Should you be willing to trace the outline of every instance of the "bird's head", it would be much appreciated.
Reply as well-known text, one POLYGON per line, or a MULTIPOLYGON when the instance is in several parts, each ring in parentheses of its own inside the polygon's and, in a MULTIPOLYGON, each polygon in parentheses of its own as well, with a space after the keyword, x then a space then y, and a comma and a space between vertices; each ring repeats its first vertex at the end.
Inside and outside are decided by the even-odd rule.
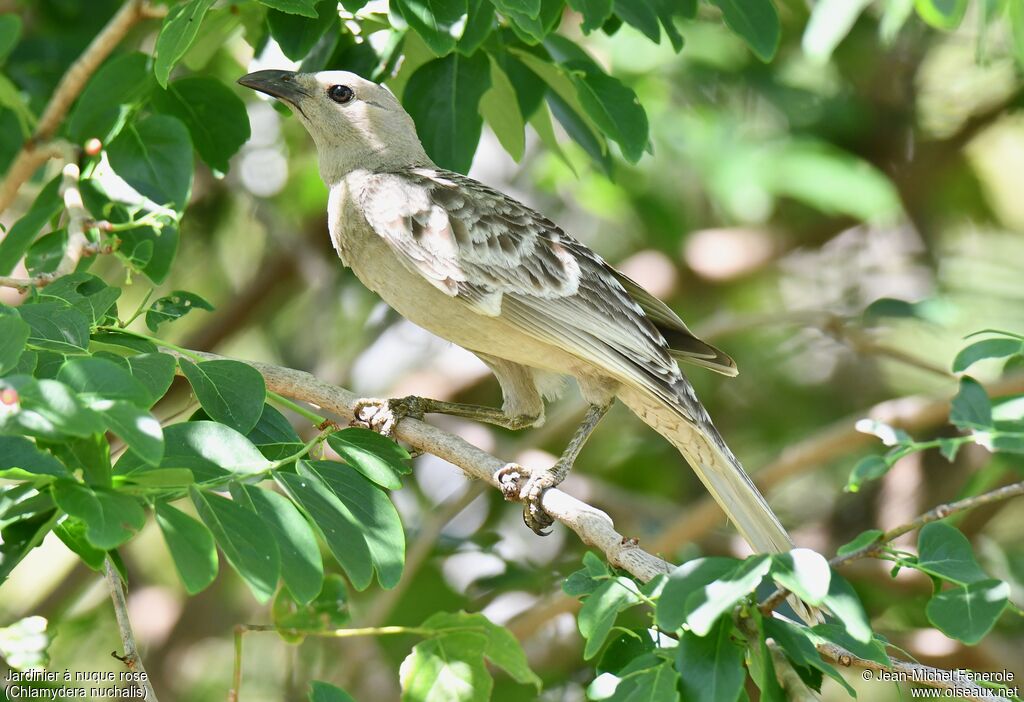
POLYGON ((288 104, 295 112, 315 141, 319 155, 321 176, 331 186, 350 171, 360 168, 381 170, 430 164, 416 133, 414 123, 399 101, 387 88, 345 71, 327 71, 316 73, 298 73, 281 70, 262 70, 244 76, 238 80, 239 84, 270 95, 288 104))

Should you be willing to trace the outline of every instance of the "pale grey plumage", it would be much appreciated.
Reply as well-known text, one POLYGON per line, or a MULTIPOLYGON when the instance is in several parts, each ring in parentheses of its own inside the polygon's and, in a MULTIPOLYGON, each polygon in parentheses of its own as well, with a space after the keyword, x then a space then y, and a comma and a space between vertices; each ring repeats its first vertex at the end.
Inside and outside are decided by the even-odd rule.
POLYGON ((321 174, 330 189, 329 223, 332 239, 342 259, 368 287, 411 321, 478 354, 496 372, 504 394, 507 415, 543 418, 542 386, 552 373, 576 377, 587 401, 603 406, 616 396, 679 449, 752 547, 760 551, 784 551, 792 547, 789 537, 720 436, 676 362, 689 361, 731 376, 736 367, 726 355, 696 338, 674 312, 538 212, 471 178, 437 168, 423 151, 412 121, 389 91, 350 73, 290 74, 262 72, 245 77, 241 82, 290 102, 318 145, 321 174), (332 86, 350 87, 354 96, 340 104, 330 97, 332 86))

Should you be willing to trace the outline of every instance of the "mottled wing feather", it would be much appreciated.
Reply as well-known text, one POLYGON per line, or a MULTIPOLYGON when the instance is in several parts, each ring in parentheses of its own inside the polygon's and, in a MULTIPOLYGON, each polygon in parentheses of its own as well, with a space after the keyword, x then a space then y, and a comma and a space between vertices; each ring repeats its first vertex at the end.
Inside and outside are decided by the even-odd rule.
POLYGON ((659 329, 636 302, 607 263, 539 213, 470 178, 438 169, 416 169, 401 173, 381 173, 370 178, 359 199, 368 224, 397 252, 403 263, 449 295, 461 300, 477 313, 502 316, 528 334, 625 377, 632 377, 665 395, 677 397, 682 377, 669 347, 659 329))

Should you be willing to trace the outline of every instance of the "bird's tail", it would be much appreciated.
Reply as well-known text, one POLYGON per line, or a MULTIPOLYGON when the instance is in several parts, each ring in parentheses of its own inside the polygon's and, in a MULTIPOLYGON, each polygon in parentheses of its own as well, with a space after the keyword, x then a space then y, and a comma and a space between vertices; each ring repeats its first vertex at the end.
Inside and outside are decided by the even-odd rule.
POLYGON ((709 492, 754 551, 764 553, 786 552, 794 547, 788 534, 755 485, 720 436, 701 406, 694 400, 695 410, 699 410, 700 415, 695 422, 687 418, 683 411, 651 393, 629 389, 620 392, 620 399, 646 423, 661 434, 675 446, 692 467, 709 492))
MULTIPOLYGON (((670 441, 690 464, 706 488, 754 551, 761 553, 784 553, 795 547, 788 534, 755 485, 717 432, 703 408, 686 385, 684 400, 689 407, 685 410, 651 392, 630 388, 621 389, 618 398, 646 423, 670 441), (685 414, 697 415, 694 421, 685 414)), ((797 614, 810 625, 822 621, 820 612, 791 597, 790 602, 797 614)))

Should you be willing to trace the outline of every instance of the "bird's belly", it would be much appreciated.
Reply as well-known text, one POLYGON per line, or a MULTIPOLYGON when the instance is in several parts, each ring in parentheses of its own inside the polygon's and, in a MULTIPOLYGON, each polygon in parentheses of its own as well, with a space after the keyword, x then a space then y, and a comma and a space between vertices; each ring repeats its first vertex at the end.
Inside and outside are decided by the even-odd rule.
POLYGON ((469 306, 435 287, 420 275, 406 269, 386 243, 374 235, 360 237, 357 232, 346 232, 341 249, 345 250, 344 259, 362 283, 408 320, 437 335, 469 350, 504 359, 530 367, 575 376, 592 373, 589 364, 551 345, 533 338, 503 319, 475 313, 469 306))

